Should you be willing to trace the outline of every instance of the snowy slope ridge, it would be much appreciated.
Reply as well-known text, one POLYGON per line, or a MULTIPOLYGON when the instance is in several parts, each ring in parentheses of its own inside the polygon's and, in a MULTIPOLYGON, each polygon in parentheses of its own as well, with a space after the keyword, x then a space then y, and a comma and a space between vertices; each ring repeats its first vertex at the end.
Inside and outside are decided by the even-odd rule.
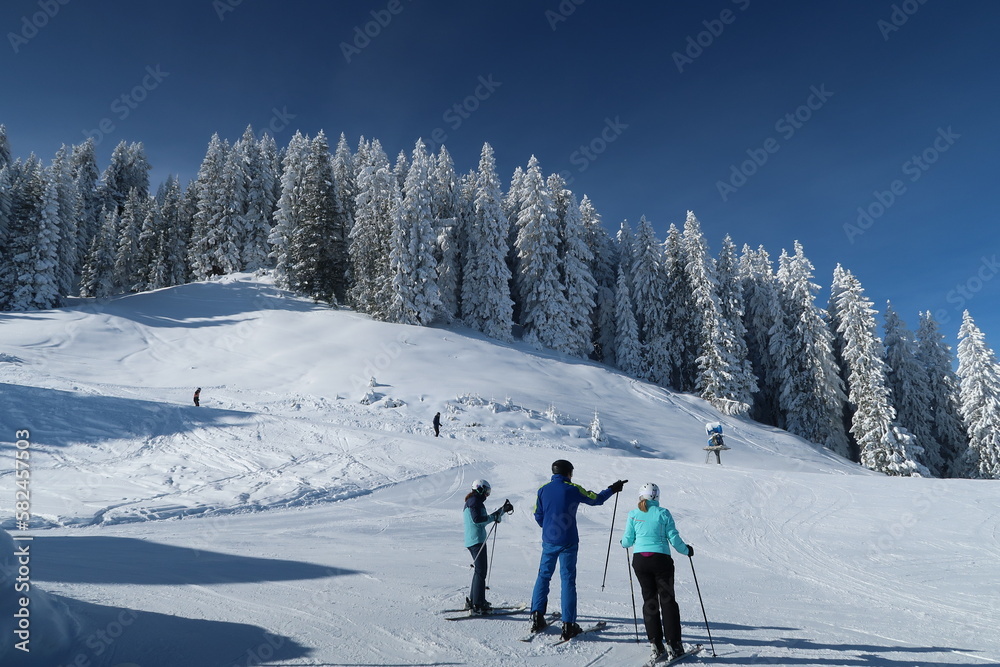
MULTIPOLYGON (((64 653, 61 664, 168 666, 365 664, 640 665, 647 650, 636 642, 624 551, 613 544, 606 588, 601 587, 609 528, 618 537, 642 481, 657 481, 685 539, 696 546, 698 575, 721 663, 813 665, 943 665, 1000 663, 1000 487, 986 481, 885 478, 782 431, 719 414, 702 400, 627 378, 601 365, 496 342, 460 327, 422 328, 382 323, 290 296, 259 277, 240 275, 95 303, 87 300, 56 311, 0 315, 0 422, 4 434, 29 428, 32 435, 33 584, 48 591, 49 623, 36 625, 37 665, 45 633, 64 653), (460 525, 462 498, 475 477, 492 481, 496 506, 509 497, 517 511, 498 528, 489 593, 494 603, 527 601, 537 565, 540 534, 530 515, 533 497, 554 458, 570 458, 582 486, 596 490, 619 478, 630 480, 618 504, 580 510, 581 552, 578 582, 581 618, 609 620, 609 631, 556 648, 543 641, 521 645, 522 617, 443 623, 437 611, 461 605, 470 574, 460 525), (721 421, 731 447, 720 466, 704 464, 704 423, 721 421), (595 444, 588 432, 596 410, 609 442, 595 444), (444 437, 435 439, 429 422, 440 410, 444 437), (193 407, 191 393, 202 386, 202 407, 193 407)), ((687 558, 677 558, 677 585, 686 641, 708 641, 687 558)), ((13 465, 0 465, 0 493, 13 498, 13 465)), ((0 446, 11 464, 13 444, 8 434, 0 446)), ((558 609, 559 583, 554 580, 550 608, 558 609)), ((11 512, 4 512, 2 526, 12 532, 11 512)))

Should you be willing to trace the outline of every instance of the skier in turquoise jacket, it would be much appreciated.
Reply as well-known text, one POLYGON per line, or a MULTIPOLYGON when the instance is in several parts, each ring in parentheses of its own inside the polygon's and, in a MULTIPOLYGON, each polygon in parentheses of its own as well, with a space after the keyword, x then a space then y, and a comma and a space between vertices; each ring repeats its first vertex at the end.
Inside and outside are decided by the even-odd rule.
POLYGON ((568 639, 580 633, 582 628, 576 623, 577 600, 575 583, 579 540, 576 518, 576 513, 580 504, 601 505, 615 493, 620 492, 627 480, 618 480, 599 493, 591 492, 572 482, 573 466, 569 461, 559 460, 552 463, 552 479, 538 490, 534 517, 542 529, 542 551, 539 569, 532 596, 531 615, 531 632, 538 632, 546 627, 545 615, 551 578, 558 562, 560 567, 563 630, 562 637, 568 639))
POLYGON ((681 638, 680 615, 674 592, 674 564, 671 555, 671 545, 682 555, 693 556, 694 549, 682 540, 677 530, 671 512, 659 505, 659 489, 656 484, 648 483, 641 486, 638 507, 630 511, 621 543, 624 548, 635 547, 632 565, 641 589, 643 600, 643 615, 646 632, 652 649, 652 661, 662 658, 666 651, 671 659, 684 654, 681 638))
POLYGON ((500 523, 504 513, 513 513, 513 507, 509 501, 505 501, 504 505, 492 513, 486 513, 484 502, 491 492, 491 486, 488 481, 482 479, 474 481, 471 492, 466 496, 463 514, 465 533, 465 544, 473 558, 474 570, 470 593, 465 603, 473 614, 488 614, 492 607, 485 597, 487 570, 488 572, 487 552, 485 548, 487 537, 486 526, 492 523, 500 523))

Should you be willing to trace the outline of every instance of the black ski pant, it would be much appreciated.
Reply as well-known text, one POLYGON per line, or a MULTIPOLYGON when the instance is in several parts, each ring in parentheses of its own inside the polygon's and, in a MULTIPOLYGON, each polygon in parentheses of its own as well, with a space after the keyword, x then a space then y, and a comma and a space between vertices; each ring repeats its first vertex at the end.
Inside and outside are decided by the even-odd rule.
POLYGON ((675 600, 674 587, 674 561, 668 554, 656 553, 646 557, 636 552, 633 556, 633 568, 640 586, 643 599, 643 616, 647 637, 651 643, 672 646, 681 643, 681 630, 679 608, 675 600))
POLYGON ((469 598, 473 606, 480 607, 486 602, 487 555, 486 542, 468 548, 473 559, 474 570, 469 598))

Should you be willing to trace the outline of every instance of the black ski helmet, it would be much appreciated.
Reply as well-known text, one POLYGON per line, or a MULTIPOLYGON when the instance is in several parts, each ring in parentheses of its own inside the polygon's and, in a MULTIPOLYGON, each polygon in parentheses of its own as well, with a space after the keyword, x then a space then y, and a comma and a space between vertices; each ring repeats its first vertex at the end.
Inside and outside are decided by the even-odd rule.
POLYGON ((572 474, 574 467, 572 463, 566 460, 561 459, 554 462, 551 467, 552 473, 562 475, 568 477, 572 476, 572 474))

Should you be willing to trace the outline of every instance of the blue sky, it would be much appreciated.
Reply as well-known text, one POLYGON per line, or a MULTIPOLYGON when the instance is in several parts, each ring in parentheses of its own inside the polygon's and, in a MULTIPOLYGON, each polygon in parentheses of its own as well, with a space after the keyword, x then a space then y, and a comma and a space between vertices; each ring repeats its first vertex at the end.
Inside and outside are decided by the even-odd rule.
POLYGON ((285 144, 293 132, 345 134, 354 147, 360 135, 378 138, 392 155, 420 138, 433 145, 444 140, 461 171, 474 167, 483 141, 493 143, 503 179, 535 153, 545 172, 565 172, 577 194, 588 194, 610 229, 646 214, 663 236, 669 223, 682 223, 688 209, 696 211, 714 252, 727 232, 737 244, 765 245, 774 258, 799 239, 825 288, 838 261, 857 275, 880 311, 888 298, 912 328, 921 309, 935 312, 952 342, 964 308, 968 307, 994 348, 1000 346, 1000 253, 998 172, 1000 99, 1000 3, 987 0, 947 2, 940 0, 805 2, 714 0, 630 3, 587 0, 436 2, 404 0, 326 2, 242 0, 175 0, 161 3, 101 0, 7 0, 0 9, 0 123, 6 123, 15 155, 51 157, 61 143, 80 143, 89 133, 98 140, 102 169, 118 141, 144 141, 156 183, 172 173, 193 178, 213 131, 234 140, 249 123, 285 144))

